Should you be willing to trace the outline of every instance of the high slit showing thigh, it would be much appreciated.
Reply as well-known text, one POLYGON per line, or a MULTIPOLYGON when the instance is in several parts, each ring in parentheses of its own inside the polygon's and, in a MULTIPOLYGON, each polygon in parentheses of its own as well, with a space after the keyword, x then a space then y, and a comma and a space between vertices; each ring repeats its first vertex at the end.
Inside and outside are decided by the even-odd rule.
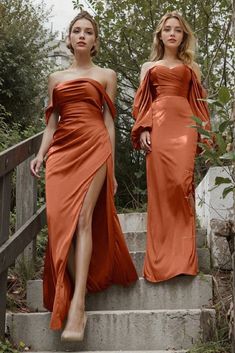
POLYGON ((198 263, 195 236, 195 214, 192 202, 194 197, 194 186, 193 182, 194 168, 198 137, 197 130, 190 126, 195 124, 192 119, 193 114, 197 116, 209 126, 209 116, 206 104, 201 98, 206 96, 192 69, 185 65, 180 65, 171 69, 161 65, 155 65, 147 73, 136 94, 133 111, 136 121, 132 130, 132 140, 135 148, 140 148, 140 135, 143 130, 149 130, 151 135, 151 152, 147 154, 146 160, 148 195, 147 245, 144 266, 144 277, 151 282, 157 282, 169 279, 180 274, 196 275, 198 271, 198 263))
POLYGON ((82 204, 80 213, 78 217, 78 222, 73 238, 74 238, 70 246, 67 263, 67 268, 73 283, 75 286, 75 267, 76 269, 75 262, 75 253, 76 243, 80 235, 80 231, 81 227, 87 226, 90 228, 91 224, 92 216, 94 209, 96 203, 101 190, 107 176, 107 171, 106 164, 105 162, 98 170, 94 176, 92 180, 84 197, 84 200, 82 204), (94 199, 94 182, 98 183, 99 181, 95 180, 101 172, 105 175, 102 176, 101 185, 97 188, 99 189, 94 199), (93 195, 91 200, 90 195, 93 195))
POLYGON ((114 107, 102 85, 93 79, 78 79, 65 82, 56 86, 53 92, 53 102, 46 112, 47 122, 54 108, 59 111, 60 119, 51 145, 49 149, 46 164, 46 191, 48 234, 48 244, 46 253, 43 284, 44 292, 44 306, 52 312, 50 328, 55 329, 60 329, 68 311, 73 292, 73 284, 67 268, 67 260, 70 247, 79 219, 79 217, 86 194, 97 171, 106 163, 106 176, 95 206, 92 219, 92 237, 93 247, 87 282, 88 291, 100 291, 112 284, 118 284, 127 285, 138 278, 124 239, 117 216, 113 198, 113 165, 110 138, 103 119, 103 106, 105 101, 114 117, 114 107))

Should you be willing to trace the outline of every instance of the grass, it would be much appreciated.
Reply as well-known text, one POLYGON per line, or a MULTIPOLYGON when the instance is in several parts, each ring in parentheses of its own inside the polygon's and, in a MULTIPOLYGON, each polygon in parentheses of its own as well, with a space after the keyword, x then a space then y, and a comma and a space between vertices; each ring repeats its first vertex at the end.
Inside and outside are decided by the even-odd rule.
POLYGON ((213 287, 214 291, 213 296, 213 307, 216 312, 216 329, 215 336, 214 340, 209 342, 197 344, 192 347, 187 353, 232 353, 232 345, 230 337, 229 330, 233 324, 230 317, 229 312, 231 306, 233 286, 232 283, 231 271, 219 270, 213 270, 213 287))
POLYGON ((225 341, 209 342, 205 343, 194 346, 191 350, 188 351, 188 353, 231 353, 231 342, 228 340, 223 340, 225 341))

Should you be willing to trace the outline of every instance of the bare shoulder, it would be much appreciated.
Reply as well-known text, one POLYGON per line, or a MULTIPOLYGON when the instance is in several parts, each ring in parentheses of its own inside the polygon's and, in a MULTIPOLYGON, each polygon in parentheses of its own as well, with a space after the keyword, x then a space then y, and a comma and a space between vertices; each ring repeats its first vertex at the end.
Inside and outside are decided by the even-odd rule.
POLYGON ((155 62, 150 61, 148 62, 143 63, 142 68, 140 69, 147 70, 152 67, 155 63, 155 62))
POLYGON ((63 79, 66 74, 66 70, 60 70, 62 71, 57 71, 50 74, 48 78, 48 81, 49 85, 53 86, 57 84, 58 83, 63 80, 63 79))
POLYGON ((99 66, 99 76, 103 82, 105 89, 112 101, 114 101, 116 96, 117 84, 117 75, 115 71, 109 68, 100 68, 99 66))
POLYGON ((105 77, 107 81, 116 81, 117 77, 117 76, 116 72, 112 69, 108 68, 100 68, 102 75, 104 75, 104 77, 105 77))
POLYGON ((195 62, 193 61, 191 65, 192 70, 194 71, 199 81, 200 83, 201 81, 201 71, 199 65, 195 62))

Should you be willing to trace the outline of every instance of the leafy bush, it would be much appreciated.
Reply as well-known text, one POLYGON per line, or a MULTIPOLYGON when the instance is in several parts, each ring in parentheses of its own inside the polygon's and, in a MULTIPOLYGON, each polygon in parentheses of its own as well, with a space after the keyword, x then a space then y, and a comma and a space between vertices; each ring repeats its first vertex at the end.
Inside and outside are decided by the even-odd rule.
POLYGON ((235 152, 233 149, 234 141, 233 130, 234 122, 232 119, 232 98, 230 94, 229 89, 225 87, 221 87, 218 92, 217 99, 209 99, 207 100, 215 117, 213 121, 213 128, 209 131, 205 129, 205 124, 197 117, 193 117, 193 120, 197 123, 191 127, 195 127, 203 139, 205 138, 214 143, 210 146, 205 142, 198 143, 202 151, 201 157, 206 164, 212 166, 230 166, 227 170, 229 176, 225 177, 215 177, 215 188, 222 184, 226 185, 223 191, 222 195, 224 199, 231 191, 232 193, 235 189, 235 180, 233 164, 235 161, 235 152))

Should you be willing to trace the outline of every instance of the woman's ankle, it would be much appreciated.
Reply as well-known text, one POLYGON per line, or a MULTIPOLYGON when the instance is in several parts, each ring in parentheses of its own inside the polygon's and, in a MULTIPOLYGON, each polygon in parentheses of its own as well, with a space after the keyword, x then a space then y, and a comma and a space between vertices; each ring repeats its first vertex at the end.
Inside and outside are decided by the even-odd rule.
POLYGON ((71 303, 70 307, 74 308, 76 311, 83 312, 85 311, 85 302, 82 300, 77 300, 77 298, 73 298, 71 302, 71 303))

